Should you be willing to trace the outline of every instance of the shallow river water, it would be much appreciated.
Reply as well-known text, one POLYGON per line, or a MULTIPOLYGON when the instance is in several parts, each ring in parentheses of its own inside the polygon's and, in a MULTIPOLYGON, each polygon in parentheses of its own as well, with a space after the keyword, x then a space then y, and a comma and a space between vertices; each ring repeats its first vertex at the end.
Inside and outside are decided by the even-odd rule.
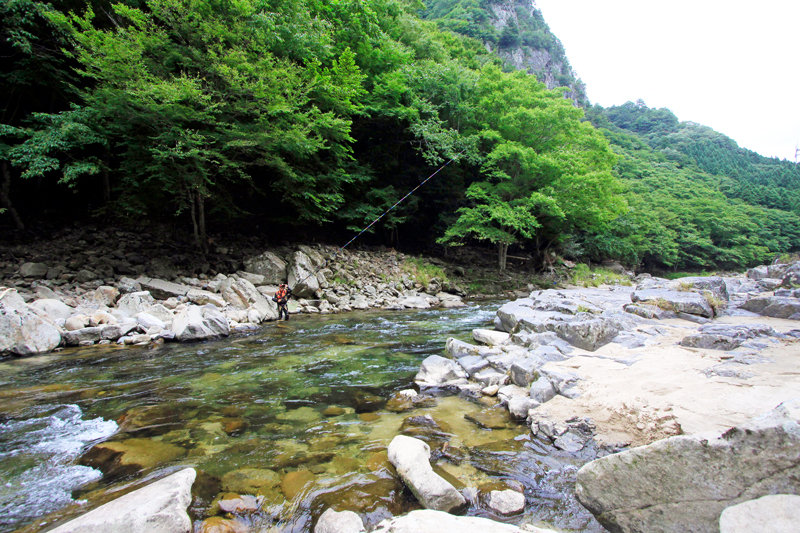
POLYGON ((400 433, 424 438, 431 446, 436 470, 460 488, 476 487, 467 514, 491 517, 516 524, 531 523, 567 531, 603 531, 573 498, 574 473, 583 462, 532 440, 524 424, 518 425, 490 401, 479 401, 445 395, 407 412, 386 400, 399 390, 410 388, 421 361, 430 354, 441 354, 448 336, 469 340, 472 328, 490 327, 500 302, 475 304, 462 309, 395 312, 356 312, 343 315, 292 316, 291 321, 265 324, 262 328, 213 342, 137 347, 98 346, 34 357, 0 359, 0 533, 43 531, 111 498, 112 494, 168 470, 192 465, 200 472, 190 512, 196 524, 213 512, 221 492, 256 493, 264 498, 260 511, 241 517, 255 531, 309 532, 325 507, 359 512, 369 527, 389 516, 419 508, 413 497, 397 478, 385 455, 390 440, 400 433), (492 488, 523 486, 527 505, 523 514, 507 517, 492 516, 482 497, 492 488), (121 460, 86 451, 102 443, 124 453, 121 460), (429 414, 437 426, 433 427, 418 417, 429 414))

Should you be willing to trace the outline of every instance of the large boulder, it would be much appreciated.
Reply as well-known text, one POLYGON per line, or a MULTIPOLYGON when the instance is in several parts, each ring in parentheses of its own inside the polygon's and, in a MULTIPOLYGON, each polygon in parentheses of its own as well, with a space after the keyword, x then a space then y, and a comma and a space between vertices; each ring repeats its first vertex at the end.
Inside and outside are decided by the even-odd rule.
POLYGON ((423 361, 417 374, 415 380, 420 386, 427 387, 435 387, 446 386, 452 383, 467 379, 467 374, 455 361, 436 355, 431 355, 423 361))
POLYGON ((454 516, 448 513, 431 510, 416 510, 402 516, 390 518, 379 523, 372 533, 405 533, 438 532, 479 533, 556 533, 552 531, 528 525, 524 530, 516 526, 493 521, 487 518, 472 516, 454 516))
POLYGON ((73 315, 74 309, 61 301, 56 299, 40 299, 28 304, 42 311, 54 320, 60 319, 65 320, 73 315))
POLYGON ((147 291, 139 291, 137 292, 127 293, 120 298, 117 303, 117 308, 128 316, 133 317, 139 313, 148 310, 155 302, 153 296, 147 291))
POLYGON ((171 282, 160 279, 141 277, 136 280, 141 286, 143 291, 148 291, 155 299, 165 300, 171 297, 176 297, 185 296, 191 288, 190 286, 171 282))
POLYGON ((277 304, 260 293, 250 281, 237 277, 229 277, 220 284, 219 288, 220 292, 225 299, 235 307, 242 310, 249 309, 255 309, 260 315, 262 320, 276 320, 278 316, 277 304))
POLYGON ((637 290, 631 293, 631 299, 634 304, 640 302, 653 305, 671 311, 710 318, 714 318, 714 310, 703 295, 699 293, 687 291, 678 291, 666 289, 647 289, 643 290, 637 290))
POLYGON ((191 468, 186 468, 156 482, 122 496, 50 531, 50 533, 105 533, 138 532, 159 533, 189 533, 192 529, 192 522, 187 513, 187 509, 192 500, 191 488, 197 473, 191 468))
POLYGON ((267 251, 244 262, 245 271, 263 276, 265 284, 277 285, 286 281, 287 277, 287 263, 271 251, 267 251))
POLYGON ((434 472, 430 464, 430 447, 423 441, 415 438, 399 435, 393 439, 388 448, 388 458, 397 470, 398 474, 418 500, 426 509, 449 512, 461 510, 466 504, 465 498, 448 482, 434 472))
POLYGON ((42 318, 34 311, 29 308, 21 296, 13 289, 0 289, 0 353, 10 353, 18 355, 27 355, 48 352, 57 347, 61 341, 61 334, 57 327, 42 318))
POLYGON ((228 322, 224 315, 217 310, 213 305, 209 304, 202 307, 190 305, 177 313, 172 325, 172 330, 175 334, 175 338, 180 342, 199 340, 216 337, 229 335, 230 331, 230 327, 228 322))
POLYGON ((313 297, 317 291, 321 288, 319 281, 316 276, 316 270, 324 264, 314 260, 302 251, 296 251, 293 256, 288 271, 288 284, 293 290, 294 295, 300 298, 304 298, 313 297))
POLYGON ((670 437, 650 444, 598 459, 582 467, 578 472, 576 494, 580 502, 591 511, 606 528, 613 532, 718 532, 720 515, 725 508, 748 500, 775 493, 800 494, 800 398, 783 403, 768 413, 715 437, 699 435, 670 437))
POLYGON ((46 264, 40 263, 27 262, 21 265, 19 270, 19 274, 25 278, 33 278, 40 279, 45 277, 49 268, 46 264))
POLYGON ((567 322, 552 322, 548 323, 547 328, 555 333, 562 339, 576 347, 590 351, 595 351, 599 348, 607 344, 619 334, 620 330, 619 324, 615 321, 601 318, 587 320, 567 322))

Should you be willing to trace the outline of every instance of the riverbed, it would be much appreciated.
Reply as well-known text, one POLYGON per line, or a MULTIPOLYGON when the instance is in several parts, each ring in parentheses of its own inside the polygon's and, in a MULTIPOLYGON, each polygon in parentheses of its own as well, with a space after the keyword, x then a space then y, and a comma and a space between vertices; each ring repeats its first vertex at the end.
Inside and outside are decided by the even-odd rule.
POLYGON ((303 315, 211 342, 134 347, 100 346, 25 358, 0 360, 0 531, 44 531, 99 504, 149 478, 178 467, 193 466, 201 472, 190 514, 197 524, 212 512, 223 487, 233 485, 239 472, 267 472, 276 479, 261 486, 262 509, 245 517, 253 531, 308 532, 325 507, 361 513, 368 528, 388 516, 418 508, 418 503, 392 472, 384 450, 397 434, 421 435, 432 445, 435 469, 472 497, 466 514, 486 516, 517 524, 530 523, 566 531, 604 531, 573 498, 574 474, 584 460, 563 454, 532 439, 525 424, 517 424, 490 400, 481 401, 446 395, 407 411, 386 404, 395 392, 410 388, 421 361, 431 354, 442 354, 447 337, 469 340, 472 328, 490 327, 500 302, 486 302, 457 309, 393 312, 369 311, 335 315, 303 315), (480 496, 492 487, 515 486, 525 489, 526 510, 512 517, 494 516, 480 496), (131 464, 103 464, 86 451, 105 441, 137 460, 131 464), (435 427, 426 427, 424 414, 435 420, 435 427))

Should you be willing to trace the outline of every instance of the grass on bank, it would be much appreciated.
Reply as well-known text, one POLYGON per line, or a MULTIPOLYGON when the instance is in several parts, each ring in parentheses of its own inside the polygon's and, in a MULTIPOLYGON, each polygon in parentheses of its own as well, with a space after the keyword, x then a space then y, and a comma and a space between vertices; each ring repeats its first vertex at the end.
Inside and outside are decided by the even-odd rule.
POLYGON ((432 280, 436 279, 441 283, 445 283, 449 281, 444 271, 439 267, 428 262, 421 258, 407 257, 401 267, 415 283, 419 283, 427 290, 432 280))
POLYGON ((619 284, 628 286, 633 285, 627 276, 614 272, 610 269, 599 267, 592 268, 585 264, 579 263, 572 270, 572 284, 584 287, 597 287, 603 284, 619 284))

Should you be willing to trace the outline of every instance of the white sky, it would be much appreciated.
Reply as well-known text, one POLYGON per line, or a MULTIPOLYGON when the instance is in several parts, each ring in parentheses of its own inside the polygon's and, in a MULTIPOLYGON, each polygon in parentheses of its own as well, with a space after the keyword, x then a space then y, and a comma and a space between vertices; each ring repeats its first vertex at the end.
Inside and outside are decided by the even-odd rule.
POLYGON ((647 0, 535 0, 553 34, 561 40, 573 68, 586 84, 589 101, 608 107, 642 99, 651 108, 667 107, 682 121, 693 121, 710 127, 734 139, 740 146, 770 157, 794 160, 796 146, 800 141, 800 0, 759 0, 747 2, 736 0, 674 0, 670 2, 647 0))

